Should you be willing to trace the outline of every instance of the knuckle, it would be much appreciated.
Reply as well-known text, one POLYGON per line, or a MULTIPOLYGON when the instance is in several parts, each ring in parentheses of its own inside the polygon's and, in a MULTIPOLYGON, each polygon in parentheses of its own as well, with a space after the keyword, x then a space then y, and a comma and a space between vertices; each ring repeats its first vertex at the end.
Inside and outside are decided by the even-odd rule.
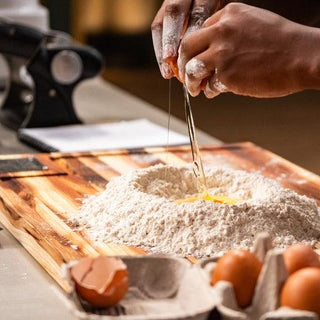
POLYGON ((212 16, 211 16, 207 19, 206 20, 203 25, 203 27, 209 27, 215 24, 215 19, 213 14, 212 16))
POLYGON ((187 76, 189 81, 192 83, 196 81, 197 79, 197 78, 196 74, 187 67, 186 68, 185 72, 187 76))
POLYGON ((220 32, 221 36, 222 35, 224 39, 235 34, 234 26, 230 23, 228 23, 227 21, 223 23, 221 23, 220 32))
POLYGON ((175 17, 179 16, 182 12, 182 5, 180 3, 176 2, 172 2, 172 3, 167 4, 165 8, 165 14, 170 16, 175 17))
POLYGON ((213 53, 214 58, 216 62, 216 63, 220 63, 221 64, 222 59, 223 61, 224 56, 223 51, 218 49, 216 49, 213 53))
POLYGON ((235 25, 232 22, 232 21, 225 19, 226 20, 222 20, 215 25, 214 28, 215 33, 221 37, 225 42, 227 38, 231 37, 235 34, 237 33, 237 29, 235 25))
POLYGON ((187 63, 186 68, 186 72, 191 81, 195 81, 200 84, 199 81, 210 74, 211 73, 208 68, 209 68, 204 62, 195 58, 193 58, 187 63))
POLYGON ((212 31, 213 33, 214 31, 214 34, 219 36, 223 35, 224 31, 223 32, 224 27, 222 23, 220 22, 217 23, 213 26, 211 27, 212 31))
POLYGON ((226 46, 222 44, 222 45, 216 47, 213 54, 215 58, 215 61, 219 62, 220 64, 225 61, 227 60, 230 55, 230 49, 226 46))
POLYGON ((234 14, 238 12, 240 10, 241 4, 232 2, 226 5, 224 10, 226 10, 224 11, 230 14, 234 14))
POLYGON ((186 37, 182 39, 180 46, 181 52, 184 54, 188 54, 189 50, 190 52, 191 47, 189 39, 189 37, 186 37))
POLYGON ((161 30, 163 26, 163 22, 158 20, 154 20, 151 25, 151 30, 156 31, 161 30))

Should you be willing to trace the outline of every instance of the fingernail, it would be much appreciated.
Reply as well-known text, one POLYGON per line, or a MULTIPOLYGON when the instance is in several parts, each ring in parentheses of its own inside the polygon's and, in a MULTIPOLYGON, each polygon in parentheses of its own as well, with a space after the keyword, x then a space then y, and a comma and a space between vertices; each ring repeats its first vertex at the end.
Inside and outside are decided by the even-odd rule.
POLYGON ((216 94, 212 91, 208 92, 210 91, 205 90, 204 93, 207 98, 210 99, 214 98, 216 94))
POLYGON ((171 76, 172 75, 172 71, 170 67, 167 63, 163 63, 161 67, 162 74, 164 78, 167 78, 171 76))
POLYGON ((185 80, 185 84, 189 93, 192 97, 195 97, 199 95, 200 91, 200 90, 195 83, 191 82, 189 78, 186 75, 185 80))
POLYGON ((206 88, 209 78, 206 78, 202 80, 200 86, 200 87, 203 92, 206 88))
POLYGON ((204 91, 204 92, 207 97, 213 94, 214 94, 214 92, 211 87, 210 85, 210 81, 207 81, 204 91))
POLYGON ((193 97, 197 97, 200 93, 200 91, 189 91, 190 95, 193 97))
POLYGON ((207 98, 211 99, 220 94, 219 93, 219 92, 212 90, 210 86, 210 81, 207 81, 207 83, 205 87, 204 93, 207 98))
POLYGON ((172 45, 165 45, 163 49, 163 59, 166 59, 171 58, 175 56, 175 51, 172 45))

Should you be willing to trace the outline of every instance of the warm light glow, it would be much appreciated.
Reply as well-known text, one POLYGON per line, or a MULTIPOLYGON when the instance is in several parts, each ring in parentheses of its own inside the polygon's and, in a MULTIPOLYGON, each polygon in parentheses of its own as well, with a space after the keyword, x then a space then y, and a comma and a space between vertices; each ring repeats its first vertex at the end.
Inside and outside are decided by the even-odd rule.
POLYGON ((157 9, 157 1, 149 0, 93 0, 89 1, 85 0, 74 0, 72 4, 73 18, 73 22, 72 24, 74 37, 79 41, 84 41, 85 35, 94 32, 99 32, 105 30, 113 31, 121 33, 136 33, 148 30, 157 9))

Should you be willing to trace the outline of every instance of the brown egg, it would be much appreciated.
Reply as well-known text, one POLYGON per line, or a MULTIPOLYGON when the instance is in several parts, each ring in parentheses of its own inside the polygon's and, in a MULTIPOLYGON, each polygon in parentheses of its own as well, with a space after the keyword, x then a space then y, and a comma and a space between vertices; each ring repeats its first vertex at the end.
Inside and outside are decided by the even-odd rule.
POLYGON ((219 259, 217 264, 213 270, 211 276, 211 285, 215 285, 217 282, 222 280, 230 282, 233 286, 237 302, 240 307, 247 307, 251 302, 254 292, 258 277, 262 267, 261 262, 257 259, 255 255, 246 250, 232 250, 219 259))
POLYGON ((296 271, 303 268, 308 267, 320 267, 320 262, 318 254, 313 250, 311 246, 306 245, 302 244, 296 244, 289 247, 285 250, 283 254, 286 266, 289 274, 291 274, 296 271))
POLYGON ((124 297, 128 290, 128 274, 126 266, 120 259, 104 256, 100 256, 95 258, 84 258, 71 268, 70 272, 72 280, 74 281, 76 290, 80 297, 96 307, 109 307, 115 305, 124 297))
POLYGON ((320 316, 320 268, 305 268, 297 271, 290 276, 286 282, 282 290, 281 295, 281 306, 284 306, 299 310, 312 311, 316 313, 320 316))

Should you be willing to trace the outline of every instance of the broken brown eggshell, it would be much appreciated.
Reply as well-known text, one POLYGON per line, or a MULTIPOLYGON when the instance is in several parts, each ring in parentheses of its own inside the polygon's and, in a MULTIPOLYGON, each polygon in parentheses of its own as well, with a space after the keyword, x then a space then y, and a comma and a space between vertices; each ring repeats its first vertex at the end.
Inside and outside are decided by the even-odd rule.
POLYGON ((210 285, 203 281, 201 275, 203 271, 185 259, 166 255, 147 255, 145 256, 123 256, 117 257, 122 260, 127 267, 129 278, 129 288, 128 292, 125 296, 116 306, 98 309, 80 298, 76 292, 74 283, 71 279, 70 269, 77 263, 72 261, 67 264, 62 265, 62 274, 65 280, 70 284, 72 289, 68 295, 59 295, 62 300, 69 309, 76 319, 87 320, 197 320, 206 320, 214 307, 214 303, 210 291, 210 285))
POLYGON ((96 307, 102 308, 116 305, 127 293, 129 284, 127 268, 125 264, 120 259, 103 256, 98 256, 100 257, 92 258, 88 257, 81 260, 73 266, 71 267, 70 272, 71 278, 74 282, 76 291, 81 298, 96 307))

